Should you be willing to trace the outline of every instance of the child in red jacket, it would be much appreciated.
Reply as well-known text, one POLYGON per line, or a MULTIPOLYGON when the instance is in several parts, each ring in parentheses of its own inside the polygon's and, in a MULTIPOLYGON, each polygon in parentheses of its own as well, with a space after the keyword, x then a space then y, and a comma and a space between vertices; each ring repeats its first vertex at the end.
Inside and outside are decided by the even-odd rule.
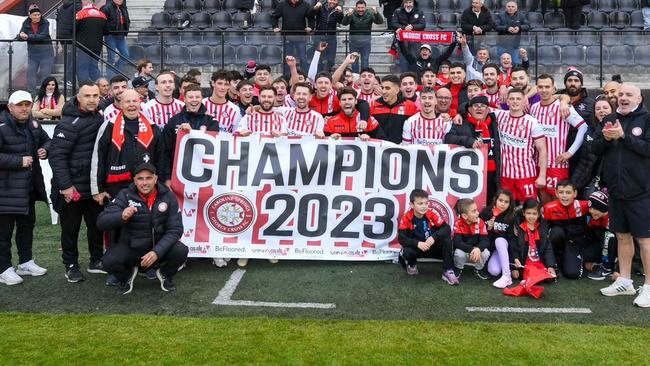
POLYGON ((456 205, 456 212, 460 217, 456 222, 454 228, 454 236, 453 241, 455 270, 458 278, 463 268, 468 261, 474 264, 474 272, 477 277, 485 281, 490 278, 485 266, 490 256, 488 248, 489 244, 489 237, 485 223, 479 216, 477 205, 473 199, 459 199, 456 205))

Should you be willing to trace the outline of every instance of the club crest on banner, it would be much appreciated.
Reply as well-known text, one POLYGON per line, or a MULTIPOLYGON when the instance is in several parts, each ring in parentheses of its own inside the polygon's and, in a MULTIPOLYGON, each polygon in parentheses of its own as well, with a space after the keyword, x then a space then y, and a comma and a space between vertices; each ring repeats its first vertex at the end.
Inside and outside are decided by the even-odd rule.
POLYGON ((207 219, 211 226, 217 231, 224 234, 233 235, 241 233, 247 230, 251 225, 255 219, 256 212, 252 202, 246 197, 242 195, 234 193, 226 193, 214 197, 206 206, 207 219))

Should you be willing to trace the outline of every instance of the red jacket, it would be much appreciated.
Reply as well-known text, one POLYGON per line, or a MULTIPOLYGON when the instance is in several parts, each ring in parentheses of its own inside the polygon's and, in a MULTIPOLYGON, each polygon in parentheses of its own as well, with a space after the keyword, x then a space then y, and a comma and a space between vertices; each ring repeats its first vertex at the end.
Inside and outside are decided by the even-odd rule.
MULTIPOLYGON (((416 248, 418 244, 419 240, 414 237, 414 226, 413 222, 414 214, 414 210, 409 210, 401 217, 398 229, 398 242, 404 247, 409 247, 416 248)), ((431 237, 436 241, 442 238, 449 240, 451 234, 451 230, 450 226, 431 210, 428 210, 424 215, 428 221, 431 232, 431 237)))
POLYGON ((333 89, 327 96, 323 98, 319 98, 317 94, 314 94, 308 104, 309 108, 325 116, 332 116, 340 112, 340 107, 339 100, 333 89))
POLYGON ((357 125, 361 119, 359 111, 355 110, 352 116, 347 116, 343 111, 328 119, 324 127, 324 131, 325 135, 339 134, 344 137, 357 137, 362 134, 367 134, 372 138, 381 139, 383 135, 382 131, 377 121, 373 118, 369 118, 366 129, 360 131, 357 129, 357 125))
POLYGON ((586 219, 589 212, 589 202, 581 200, 574 200, 573 204, 568 207, 563 206, 559 200, 555 200, 544 205, 543 210, 543 217, 548 223, 549 228, 558 226, 565 229, 569 238, 585 235, 584 234, 587 223, 586 219))
POLYGON ((464 252, 469 253, 474 247, 478 247, 482 251, 488 247, 489 243, 489 238, 485 222, 479 218, 477 223, 470 224, 461 218, 456 221, 454 228, 454 236, 453 240, 454 248, 463 250, 464 252))

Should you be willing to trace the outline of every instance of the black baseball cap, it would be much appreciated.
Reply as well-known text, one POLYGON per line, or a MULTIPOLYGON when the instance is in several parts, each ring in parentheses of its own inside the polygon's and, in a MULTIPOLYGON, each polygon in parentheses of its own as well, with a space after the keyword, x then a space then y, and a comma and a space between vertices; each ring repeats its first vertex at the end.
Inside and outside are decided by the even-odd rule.
POLYGON ((142 76, 137 76, 139 77, 135 77, 132 81, 132 85, 134 89, 136 88, 148 86, 149 82, 142 76))
POLYGON ((153 174, 157 174, 155 166, 149 163, 142 163, 136 167, 133 173, 134 176, 138 174, 140 172, 145 170, 150 172, 153 174))

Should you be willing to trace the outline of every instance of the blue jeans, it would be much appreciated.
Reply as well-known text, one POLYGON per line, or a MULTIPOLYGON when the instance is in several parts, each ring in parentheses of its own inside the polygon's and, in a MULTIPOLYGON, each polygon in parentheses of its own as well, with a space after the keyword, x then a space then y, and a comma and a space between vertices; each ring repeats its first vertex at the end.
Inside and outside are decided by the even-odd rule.
MULTIPOLYGON (((107 60, 109 64, 114 66, 119 70, 123 72, 124 58, 128 59, 129 55, 128 46, 125 36, 115 36, 109 35, 105 37, 105 41, 108 46, 118 51, 119 52, 119 56, 114 52, 109 49, 108 51, 107 60)), ((106 72, 109 79, 113 77, 117 73, 108 66, 106 72)))
POLYGON ((369 56, 371 49, 370 39, 368 39, 367 42, 363 42, 353 41, 350 42, 350 52, 358 52, 360 55, 360 59, 352 65, 352 69, 354 73, 359 73, 361 68, 365 68, 369 67, 369 56))
POLYGON ((650 7, 644 7, 642 8, 642 12, 644 23, 644 30, 646 30, 650 29, 650 7))
POLYGON ((77 84, 81 83, 88 80, 95 82, 101 75, 98 66, 98 61, 95 55, 89 55, 84 51, 78 48, 77 53, 77 59, 76 63, 77 71, 77 84))
POLYGON ((28 70, 27 75, 28 83, 27 87, 30 92, 34 92, 35 88, 39 86, 45 78, 51 75, 54 57, 51 45, 47 45, 42 49, 32 52, 28 52, 28 70))
POLYGON ((519 48, 510 48, 499 46, 497 46, 497 60, 504 53, 508 53, 511 55, 513 67, 521 63, 521 60, 519 54, 519 48))
MULTIPOLYGON (((309 68, 306 57, 306 36, 286 36, 286 41, 284 47, 285 56, 294 56, 298 62, 298 69, 302 70, 307 72, 309 68)), ((289 71, 284 60, 277 60, 284 65, 285 75, 289 75, 289 71)))

